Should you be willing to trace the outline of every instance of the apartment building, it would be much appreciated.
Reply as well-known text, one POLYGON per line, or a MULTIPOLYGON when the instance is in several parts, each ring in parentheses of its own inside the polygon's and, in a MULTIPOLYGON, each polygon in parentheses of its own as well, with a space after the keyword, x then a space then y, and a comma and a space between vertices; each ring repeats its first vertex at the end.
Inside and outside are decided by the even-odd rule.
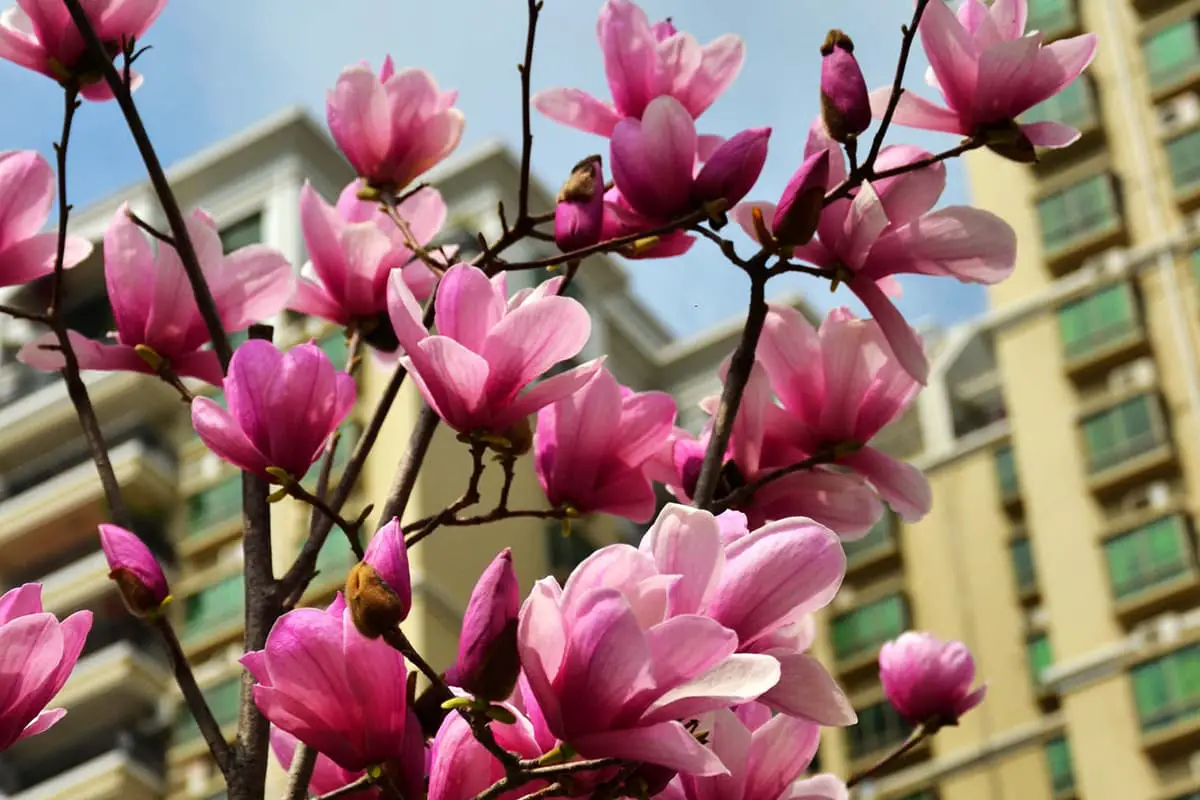
POLYGON ((860 789, 858 796, 910 800, 1193 800, 1200 797, 1200 617, 1195 522, 1200 506, 1200 233, 1200 3, 1193 0, 1030 0, 1029 25, 1051 40, 1093 30, 1101 37, 1093 68, 1061 94, 1028 113, 1030 120, 1060 120, 1084 131, 1080 142, 1067 150, 1042 152, 1039 164, 1020 165, 980 151, 965 158, 973 203, 1005 217, 1019 233, 1018 265, 1014 277, 991 290, 988 314, 949 336, 934 360, 933 380, 911 415, 894 427, 892 449, 926 468, 936 501, 930 517, 912 526, 886 520, 866 539, 851 546, 847 588, 826 616, 820 650, 852 693, 861 723, 845 732, 829 731, 822 748, 823 765, 851 773, 869 766, 904 739, 909 730, 881 699, 875 662, 880 644, 908 627, 928 629, 970 643, 990 692, 984 705, 860 789))
MULTIPOLYGON (((44 582, 46 607, 60 615, 84 607, 94 611, 96 622, 79 665, 57 702, 70 710, 63 724, 0 755, 0 797, 143 800, 223 798, 222 783, 191 717, 182 706, 155 636, 127 614, 107 577, 94 526, 108 519, 102 492, 61 378, 25 369, 13 356, 33 331, 19 321, 0 319, 0 589, 30 581, 44 582)), ((243 604, 239 473, 207 452, 192 431, 186 407, 171 388, 147 375, 85 373, 86 382, 104 430, 125 501, 137 516, 136 530, 161 554, 172 578, 174 623, 218 720, 232 736, 237 711, 243 604)), ((205 207, 218 222, 227 251, 257 241, 279 248, 297 267, 306 260, 296 205, 305 180, 331 200, 354 175, 320 126, 303 111, 291 110, 168 170, 182 207, 205 207)), ((597 544, 640 534, 638 527, 607 519, 581 520, 565 538, 559 526, 522 521, 439 532, 411 553, 415 598, 406 631, 433 663, 448 666, 454 657, 461 615, 476 577, 500 548, 511 545, 524 586, 546 573, 565 573, 597 544)), ((679 399, 685 425, 699 427, 696 402, 719 389, 715 371, 741 332, 736 320, 695 337, 678 340, 631 293, 626 272, 612 260, 597 256, 586 263, 569 291, 592 311, 593 335, 580 361, 607 352, 609 368, 628 386, 672 391, 679 399)), ((430 176, 451 208, 443 239, 471 252, 476 231, 498 237, 497 202, 515 208, 519 166, 505 146, 491 142, 465 154, 430 176)), ((99 247, 105 227, 123 202, 153 224, 165 225, 148 185, 138 183, 72 216, 72 231, 98 243, 92 260, 67 273, 68 314, 75 329, 96 337, 111 329, 99 247)), ((349 516, 386 495, 421 401, 409 384, 401 393, 347 507, 349 516)), ((470 466, 466 449, 445 429, 438 433, 407 514, 414 519, 440 510, 462 493, 470 466)), ((368 355, 358 373, 360 401, 343 427, 334 473, 335 480, 391 375, 392 367, 368 355)), ((271 507, 276 573, 287 567, 307 535, 307 510, 289 499, 271 507)), ((273 321, 277 344, 315 339, 338 365, 345 361, 346 344, 341 331, 287 312, 273 321)), ((341 586, 353 556, 335 530, 320 554, 318 575, 303 602, 325 604, 341 586)), ((545 504, 527 459, 520 461, 511 507, 542 508, 545 504)), ((33 308, 45 303, 47 287, 37 284, 8 292, 3 301, 33 308)), ((510 252, 514 260, 540 258, 556 251, 535 241, 510 252)), ((550 209, 554 194, 535 184, 534 210, 550 209)), ((496 499, 500 475, 491 473, 484 481, 484 503, 496 499)), ((532 271, 511 276, 510 291, 521 281, 542 280, 549 273, 532 271)))

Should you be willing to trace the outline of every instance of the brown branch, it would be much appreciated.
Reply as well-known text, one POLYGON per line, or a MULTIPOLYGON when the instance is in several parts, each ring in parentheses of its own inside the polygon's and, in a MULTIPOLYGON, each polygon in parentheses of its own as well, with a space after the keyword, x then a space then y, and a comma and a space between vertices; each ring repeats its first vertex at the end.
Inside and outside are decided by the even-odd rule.
MULTIPOLYGON (((828 205, 837 200, 847 197, 865 180, 876 181, 913 172, 959 156, 965 153, 986 146, 982 140, 973 137, 964 140, 957 146, 919 160, 880 171, 872 170, 869 175, 862 170, 855 171, 845 180, 826 195, 824 203, 828 205)), ((780 271, 797 271, 788 269, 780 271)))
POLYGON ((418 475, 440 420, 436 412, 426 404, 422 408, 410 435, 409 442, 399 465, 390 490, 379 519, 386 521, 403 516, 415 488, 418 475))
POLYGON ((877 773, 889 764, 897 760, 931 735, 933 731, 925 725, 920 725, 910 734, 909 738, 893 751, 862 772, 852 777, 846 784, 847 788, 851 788, 877 773))
POLYGON ((525 262, 497 262, 501 270, 518 271, 556 266, 575 260, 580 260, 594 254, 614 251, 648 238, 662 235, 689 228, 703 220, 708 219, 709 213, 704 210, 698 210, 663 225, 640 232, 633 233, 600 242, 594 245, 554 256, 525 262))
POLYGON ((863 163, 864 170, 870 174, 884 142, 903 91, 903 81, 913 43, 917 35, 921 19, 930 0, 917 0, 910 24, 904 28, 901 47, 888 104, 867 157, 863 163))
POLYGON ((0 314, 5 314, 16 319, 20 319, 43 324, 49 324, 49 321, 45 313, 29 311, 5 304, 0 304, 0 314))
POLYGON ((232 762, 232 752, 202 692, 198 686, 193 672, 177 636, 169 620, 163 615, 159 615, 152 623, 162 637, 176 682, 180 689, 186 704, 197 724, 199 730, 223 775, 228 777, 232 762))
POLYGON ((285 800, 304 800, 308 795, 308 791, 315 768, 316 760, 318 755, 316 751, 297 741, 292 757, 293 759, 288 775, 288 782, 285 793, 285 800))
POLYGON ((770 471, 736 489, 725 496, 715 501, 713 510, 716 513, 736 507, 747 500, 751 499, 758 490, 772 483, 789 475, 809 470, 816 466, 833 462, 833 455, 828 453, 822 453, 791 465, 770 471))
POLYGON ((348 520, 330 506, 324 499, 307 491, 299 482, 292 479, 285 486, 287 493, 294 498, 309 505, 312 509, 335 523, 345 534, 351 549, 359 560, 363 559, 364 552, 359 533, 362 525, 372 509, 369 505, 353 520, 348 520))
POLYGON ((368 774, 361 777, 351 783, 332 791, 319 796, 316 800, 334 800, 351 796, 365 791, 373 786, 375 782, 373 778, 368 774))
POLYGON ((380 192, 380 201, 384 208, 385 212, 400 231, 405 241, 405 245, 412 253, 432 270, 435 275, 439 275, 448 267, 448 263, 435 259, 427 248, 418 241, 410 225, 400 213, 398 207, 400 200, 388 192, 380 192))
MULTIPOLYGON (((458 513, 479 502, 480 496, 479 487, 485 468, 486 443, 474 441, 471 446, 471 454, 473 464, 467 487, 460 498, 437 514, 421 519, 407 527, 411 530, 420 532, 406 538, 406 546, 410 546, 432 534, 441 525, 456 518, 458 513)), ((392 517, 383 517, 383 519, 392 519, 392 517)))
POLYGON ((533 140, 531 118, 531 72, 535 46, 537 24, 542 6, 542 0, 527 0, 527 29, 523 63, 519 67, 521 88, 522 148, 518 202, 518 229, 524 230, 529 224, 529 202, 533 140))
POLYGON ((125 213, 128 218, 139 228, 155 239, 174 248, 178 249, 174 239, 170 235, 159 230, 136 214, 133 210, 127 208, 125 213))
POLYGON ((195 297, 198 309, 205 323, 223 371, 227 370, 232 351, 213 296, 202 271, 182 213, 135 104, 130 91, 83 8, 80 0, 63 0, 72 19, 83 39, 92 61, 98 65, 120 108, 147 170, 148 176, 167 219, 176 248, 195 297))
MULTIPOLYGON (((468 517, 452 517, 439 520, 437 516, 420 521, 429 525, 428 520, 432 519, 437 520, 438 526, 449 527, 466 527, 482 525, 504 520, 521 518, 544 519, 564 519, 571 516, 565 509, 523 509, 515 510, 498 507, 484 514, 468 517)), ((433 529, 418 528, 415 533, 406 538, 406 546, 411 547, 425 538, 431 533, 433 529)))
POLYGON ((474 800, 491 800, 506 792, 519 787, 534 780, 546 779, 551 780, 572 775, 621 765, 626 762, 612 758, 572 761, 557 765, 527 768, 523 762, 517 774, 509 775, 499 780, 487 789, 475 796, 474 800))

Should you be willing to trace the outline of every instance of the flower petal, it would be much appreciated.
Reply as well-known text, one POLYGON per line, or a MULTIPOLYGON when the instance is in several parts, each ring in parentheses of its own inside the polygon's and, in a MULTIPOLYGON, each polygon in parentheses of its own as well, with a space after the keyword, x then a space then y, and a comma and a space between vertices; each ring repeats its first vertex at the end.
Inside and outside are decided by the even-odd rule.
POLYGON ((612 107, 580 89, 568 88, 551 88, 534 93, 532 104, 539 112, 553 120, 576 129, 606 137, 610 137, 620 117, 612 107))

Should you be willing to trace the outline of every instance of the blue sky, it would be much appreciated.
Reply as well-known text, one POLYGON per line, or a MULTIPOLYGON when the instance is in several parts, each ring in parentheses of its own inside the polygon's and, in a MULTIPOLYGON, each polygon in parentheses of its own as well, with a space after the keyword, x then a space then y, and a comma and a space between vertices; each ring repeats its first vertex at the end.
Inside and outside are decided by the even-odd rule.
MULTIPOLYGON (((457 88, 468 121, 463 148, 495 136, 517 143, 520 132, 517 72, 525 28, 525 2, 516 0, 172 0, 144 42, 154 47, 138 63, 147 80, 136 97, 161 158, 170 164, 235 133, 283 107, 301 104, 323 119, 325 92, 344 65, 366 59, 376 66, 389 51, 399 65, 430 69, 444 88, 457 88)), ((774 199, 801 158, 807 128, 817 112, 818 48, 828 28, 840 27, 852 35, 870 87, 888 84, 911 3, 900 0, 742 0, 642 0, 652 20, 669 16, 704 42, 729 31, 745 38, 749 55, 737 83, 699 121, 701 131, 728 135, 750 126, 774 127, 767 167, 751 199, 774 199)), ((677 332, 686 334, 738 314, 746 302, 745 278, 702 241, 687 256, 669 261, 628 262, 636 290, 677 332)), ((545 0, 534 71, 534 87, 577 86, 608 97, 594 31, 600 0, 545 0)), ((70 195, 77 207, 143 178, 142 167, 114 104, 84 105, 71 147, 70 195)), ((49 80, 0 61, 0 90, 11 113, 0 115, 0 148, 49 150, 61 123, 61 95, 49 80)), ((901 307, 911 320, 951 324, 983 311, 984 291, 949 279, 907 279, 901 307)), ((535 174, 553 188, 581 156, 607 149, 602 139, 567 129, 535 116, 535 174)), ((826 284, 798 279, 773 283, 773 293, 805 291, 819 308, 852 301, 845 288, 831 295, 826 284)), ((955 143, 947 137, 896 128, 890 140, 917 143, 933 149, 955 143)), ((952 163, 944 204, 967 202, 962 170, 952 163)), ((925 94, 923 56, 915 47, 908 84, 925 94)), ((747 251, 750 245, 740 232, 731 233, 747 251)))

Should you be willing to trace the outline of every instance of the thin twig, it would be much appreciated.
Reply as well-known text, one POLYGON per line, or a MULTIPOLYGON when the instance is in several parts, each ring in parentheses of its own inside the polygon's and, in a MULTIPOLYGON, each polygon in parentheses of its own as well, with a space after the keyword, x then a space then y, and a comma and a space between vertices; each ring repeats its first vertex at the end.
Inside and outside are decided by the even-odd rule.
POLYGON ((533 142, 531 118, 531 72, 535 46, 537 24, 542 6, 541 0, 527 0, 527 29, 523 62, 519 67, 521 87, 522 141, 522 150, 518 206, 518 228, 528 225, 531 165, 533 142))
POLYGON ((778 480, 795 473, 810 470, 822 464, 831 463, 834 459, 832 455, 827 453, 822 453, 793 464, 767 472, 754 480, 747 483, 714 502, 714 512, 718 513, 735 507, 752 498, 758 490, 778 480))
POLYGON ((514 775, 509 775, 497 781, 487 789, 475 796, 474 800, 489 800, 532 781, 546 779, 550 780, 571 775, 618 766, 625 763, 618 759, 604 758, 590 760, 572 761, 557 765, 529 768, 523 763, 519 765, 521 769, 514 775))
POLYGON ((128 218, 139 228, 157 240, 177 249, 174 238, 168 234, 159 230, 136 214, 133 210, 127 208, 125 213, 128 218))
POLYGON ((292 755, 293 760, 288 775, 288 782, 285 794, 285 800, 303 800, 307 797, 317 758, 318 752, 298 741, 292 755))
POLYGON ((510 519, 524 518, 539 519, 565 519, 571 515, 566 509, 510 509, 497 507, 486 513, 469 517, 458 517, 440 518, 436 515, 432 518, 425 518, 436 520, 437 526, 431 526, 427 521, 425 527, 409 526, 416 531, 406 538, 406 547, 410 548, 428 536, 438 527, 466 527, 477 526, 510 519))
POLYGON ((750 268, 751 264, 746 260, 740 257, 737 252, 734 242, 725 238, 697 223, 690 227, 691 231, 701 235, 713 242, 719 247, 726 258, 744 271, 750 268))
POLYGON ((599 242, 591 246, 549 257, 525 262, 498 262, 501 269, 508 271, 520 271, 557 266, 575 260, 580 260, 594 254, 615 251, 642 240, 671 233, 678 230, 687 229, 710 216, 706 210, 698 210, 663 225, 650 229, 599 242))
POLYGON ((45 313, 29 311, 4 304, 0 304, 0 314, 5 314, 14 318, 44 324, 48 324, 49 320, 45 313))
POLYGON ((373 786, 375 780, 369 775, 364 775, 353 782, 328 793, 319 796, 316 800, 336 800, 340 798, 348 797, 365 791, 373 786))
POLYGON ((345 534, 349 544, 356 557, 361 560, 364 554, 361 540, 358 534, 363 522, 370 511, 369 507, 354 520, 347 520, 339 512, 334 510, 324 499, 307 491, 298 481, 290 480, 285 487, 289 495, 298 500, 307 504, 313 509, 334 522, 345 534))
POLYGON ((380 201, 386 213, 400 231, 405 240, 405 246, 419 259, 438 275, 446 269, 448 264, 435 258, 424 245, 419 242, 411 226, 400 213, 398 206, 400 201, 388 192, 380 192, 380 201))
POLYGON ((422 532, 420 536, 409 538, 406 543, 418 541, 432 533, 437 527, 445 522, 456 518, 458 513, 479 502, 480 497, 479 486, 486 466, 485 459, 487 444, 478 441, 471 444, 472 470, 468 479, 468 484, 460 498, 437 514, 419 520, 406 527, 410 530, 422 532))
POLYGON ((197 724, 199 730, 223 775, 228 776, 231 764, 232 752, 198 684, 178 638, 170 622, 165 615, 160 615, 152 623, 162 637, 173 672, 186 704, 197 724))
MULTIPOLYGON (((959 156, 965 153, 986 146, 982 140, 973 137, 964 140, 954 147, 919 160, 880 171, 873 170, 868 175, 864 170, 852 171, 850 176, 826 195, 824 204, 828 205, 835 201, 849 196, 865 180, 876 181, 913 172, 959 156)), ((783 271, 797 271, 795 270, 779 270, 783 271)))
POLYGON ((846 784, 847 788, 852 788, 881 770, 889 764, 897 760, 931 735, 932 731, 926 725, 919 725, 899 747, 862 772, 852 777, 846 784))
POLYGON ((201 268, 182 213, 132 97, 130 87, 126 84, 83 8, 81 0, 63 0, 88 49, 90 57, 99 67, 120 108, 147 170, 148 176, 161 206, 167 218, 179 257, 195 296, 197 307, 205 323, 223 371, 227 370, 232 351, 212 293, 201 268))
POLYGON ((904 29, 898 61, 887 106, 867 157, 863 163, 864 171, 870 173, 880 152, 903 92, 903 82, 912 46, 917 35, 922 16, 930 0, 917 0, 910 24, 904 29))

